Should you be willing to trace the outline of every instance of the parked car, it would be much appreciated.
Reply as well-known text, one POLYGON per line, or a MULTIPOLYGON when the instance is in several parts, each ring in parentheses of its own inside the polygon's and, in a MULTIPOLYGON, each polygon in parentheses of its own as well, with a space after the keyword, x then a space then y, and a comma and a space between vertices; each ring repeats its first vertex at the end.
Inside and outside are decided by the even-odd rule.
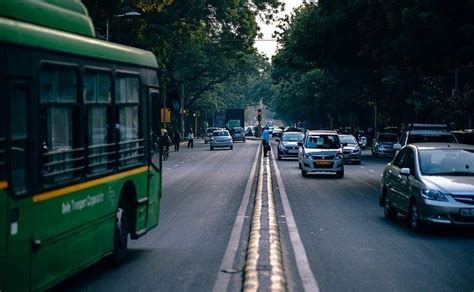
POLYGON ((214 148, 216 148, 229 147, 232 151, 233 147, 233 141, 232 137, 229 132, 230 131, 224 130, 215 130, 212 134, 212 136, 210 140, 210 150, 214 150, 214 148))
POLYGON ((410 124, 403 132, 401 137, 399 143, 394 145, 394 150, 399 150, 408 144, 415 143, 435 142, 458 143, 456 138, 449 130, 448 125, 440 124, 418 124, 410 124))
POLYGON ((464 130, 452 131, 452 133, 456 138, 459 143, 466 144, 474 145, 474 130, 472 129, 466 129, 468 130, 464 130))
POLYGON ((207 128, 206 129, 206 134, 204 138, 204 142, 206 143, 210 142, 212 135, 212 134, 214 131, 220 129, 216 127, 209 127, 207 128))
POLYGON ((474 146, 463 144, 439 143, 418 143, 406 145, 385 168, 381 184, 381 193, 379 199, 380 206, 384 208, 385 217, 392 220, 396 219, 398 213, 408 216, 411 228, 415 231, 421 231, 427 223, 457 225, 469 225, 474 226, 474 146))
POLYGON ((391 157, 395 155, 396 151, 393 146, 398 143, 398 137, 396 134, 392 133, 377 133, 374 139, 373 138, 372 151, 372 156, 377 157, 383 156, 387 156, 391 157))
POLYGON ((361 164, 361 150, 356 139, 353 135, 339 135, 339 140, 343 147, 343 151, 344 161, 346 163, 348 162, 357 164, 361 164))
POLYGON ((257 127, 253 126, 249 126, 248 128, 247 126, 246 133, 245 135, 248 136, 255 136, 255 128, 257 127))
POLYGON ((317 173, 326 172, 335 173, 341 179, 344 175, 344 162, 341 144, 337 133, 333 131, 308 131, 304 140, 304 141, 297 143, 300 147, 299 164, 301 171, 303 177, 307 177, 308 173, 317 173))
POLYGON ((365 136, 363 136, 361 137, 360 138, 358 142, 359 146, 362 150, 365 150, 367 146, 367 138, 365 136))
POLYGON ((298 142, 303 140, 305 135, 301 132, 284 132, 280 138, 275 139, 278 143, 277 152, 277 159, 280 160, 283 158, 290 157, 298 157, 298 142))
POLYGON ((231 132, 230 132, 234 142, 239 141, 245 142, 246 137, 245 136, 245 132, 243 128, 241 127, 236 127, 232 129, 231 132))

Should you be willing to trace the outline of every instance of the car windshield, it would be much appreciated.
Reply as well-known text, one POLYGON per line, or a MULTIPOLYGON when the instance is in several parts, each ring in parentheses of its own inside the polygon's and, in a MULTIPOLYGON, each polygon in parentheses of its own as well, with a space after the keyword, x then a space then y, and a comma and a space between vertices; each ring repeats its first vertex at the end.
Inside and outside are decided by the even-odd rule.
POLYGON ((357 141, 354 136, 350 135, 341 135, 340 137, 339 135, 340 143, 354 144, 357 144, 357 141))
POLYGON ((452 143, 456 143, 456 141, 453 136, 454 135, 448 134, 428 134, 430 135, 414 134, 416 135, 410 134, 407 143, 409 144, 413 143, 430 142, 441 142, 452 143))
POLYGON ((339 137, 336 135, 315 135, 313 136, 309 136, 306 138, 305 145, 306 148, 323 149, 337 149, 341 147, 340 144, 339 137))
POLYGON ((428 150, 419 150, 419 158, 420 170, 423 175, 449 175, 470 176, 474 176, 474 154, 472 150, 454 149, 445 149, 439 150, 432 149, 428 150))
POLYGON ((214 128, 210 128, 209 130, 208 128, 206 132, 210 134, 214 132, 213 131, 217 130, 214 128))
POLYGON ((389 135, 385 134, 383 135, 379 135, 378 140, 378 142, 398 142, 398 138, 397 135, 389 135))
POLYGON ((213 136, 229 136, 229 132, 227 131, 214 131, 213 134, 213 136))
POLYGON ((282 141, 292 141, 296 142, 304 139, 304 134, 302 133, 284 133, 282 137, 282 141))

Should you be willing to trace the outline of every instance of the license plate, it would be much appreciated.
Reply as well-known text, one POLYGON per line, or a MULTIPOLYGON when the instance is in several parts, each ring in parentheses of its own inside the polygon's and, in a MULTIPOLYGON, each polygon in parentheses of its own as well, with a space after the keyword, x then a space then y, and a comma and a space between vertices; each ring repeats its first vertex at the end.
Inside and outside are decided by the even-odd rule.
POLYGON ((474 208, 470 208, 472 209, 460 209, 460 215, 464 217, 473 217, 474 215, 474 208))
POLYGON ((298 150, 288 150, 288 153, 292 153, 293 154, 298 153, 298 150))
POLYGON ((331 161, 327 160, 316 160, 316 164, 319 165, 330 165, 331 163, 331 161))

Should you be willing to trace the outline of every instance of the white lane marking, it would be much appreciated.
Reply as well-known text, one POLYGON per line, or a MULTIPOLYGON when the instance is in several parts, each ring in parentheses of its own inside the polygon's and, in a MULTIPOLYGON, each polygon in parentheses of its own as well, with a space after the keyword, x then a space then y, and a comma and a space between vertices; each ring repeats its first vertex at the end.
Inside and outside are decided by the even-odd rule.
POLYGON ((174 164, 174 167, 178 167, 177 163, 175 166, 174 164))
POLYGON ((190 159, 187 159, 187 161, 190 161, 190 159))
POLYGON ((383 177, 383 174, 380 174, 381 177, 383 177))
POLYGON ((365 169, 365 167, 364 166, 360 166, 360 168, 365 169))
POLYGON ((181 162, 181 164, 184 164, 186 162, 181 162))
POLYGON ((369 171, 375 173, 375 171, 370 169, 369 170, 369 171))
POLYGON ((300 277, 305 291, 309 291, 320 292, 319 287, 310 266, 305 249, 300 236, 298 230, 287 195, 273 151, 271 151, 272 158, 276 177, 284 212, 286 216, 286 220, 290 238, 294 251, 297 268, 300 277))
POLYGON ((246 211, 249 204, 250 196, 253 182, 256 170, 257 161, 259 161, 258 156, 260 150, 261 144, 259 144, 255 156, 253 165, 249 176, 241 203, 236 217, 229 241, 228 245, 224 254, 222 262, 220 266, 216 281, 213 288, 213 292, 228 291, 230 279, 232 274, 221 272, 224 271, 233 269, 234 262, 238 249, 244 221, 246 217, 246 211))
POLYGON ((167 168, 166 170, 171 170, 171 168, 167 168))

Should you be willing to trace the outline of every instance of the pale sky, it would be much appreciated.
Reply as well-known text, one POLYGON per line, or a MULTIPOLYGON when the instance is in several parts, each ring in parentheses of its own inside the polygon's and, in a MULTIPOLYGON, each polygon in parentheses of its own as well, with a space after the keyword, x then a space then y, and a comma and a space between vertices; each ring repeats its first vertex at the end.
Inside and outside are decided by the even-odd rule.
MULTIPOLYGON (((271 61, 271 57, 276 53, 277 48, 277 44, 276 40, 268 41, 268 40, 272 39, 272 33, 276 30, 277 22, 268 25, 258 19, 258 23, 261 28, 261 32, 263 33, 263 39, 266 41, 260 41, 257 39, 255 43, 255 47, 262 53, 265 54, 271 61)), ((290 14, 294 9, 302 4, 303 0, 284 0, 285 6, 285 11, 280 14, 283 16, 286 14, 290 14)))

